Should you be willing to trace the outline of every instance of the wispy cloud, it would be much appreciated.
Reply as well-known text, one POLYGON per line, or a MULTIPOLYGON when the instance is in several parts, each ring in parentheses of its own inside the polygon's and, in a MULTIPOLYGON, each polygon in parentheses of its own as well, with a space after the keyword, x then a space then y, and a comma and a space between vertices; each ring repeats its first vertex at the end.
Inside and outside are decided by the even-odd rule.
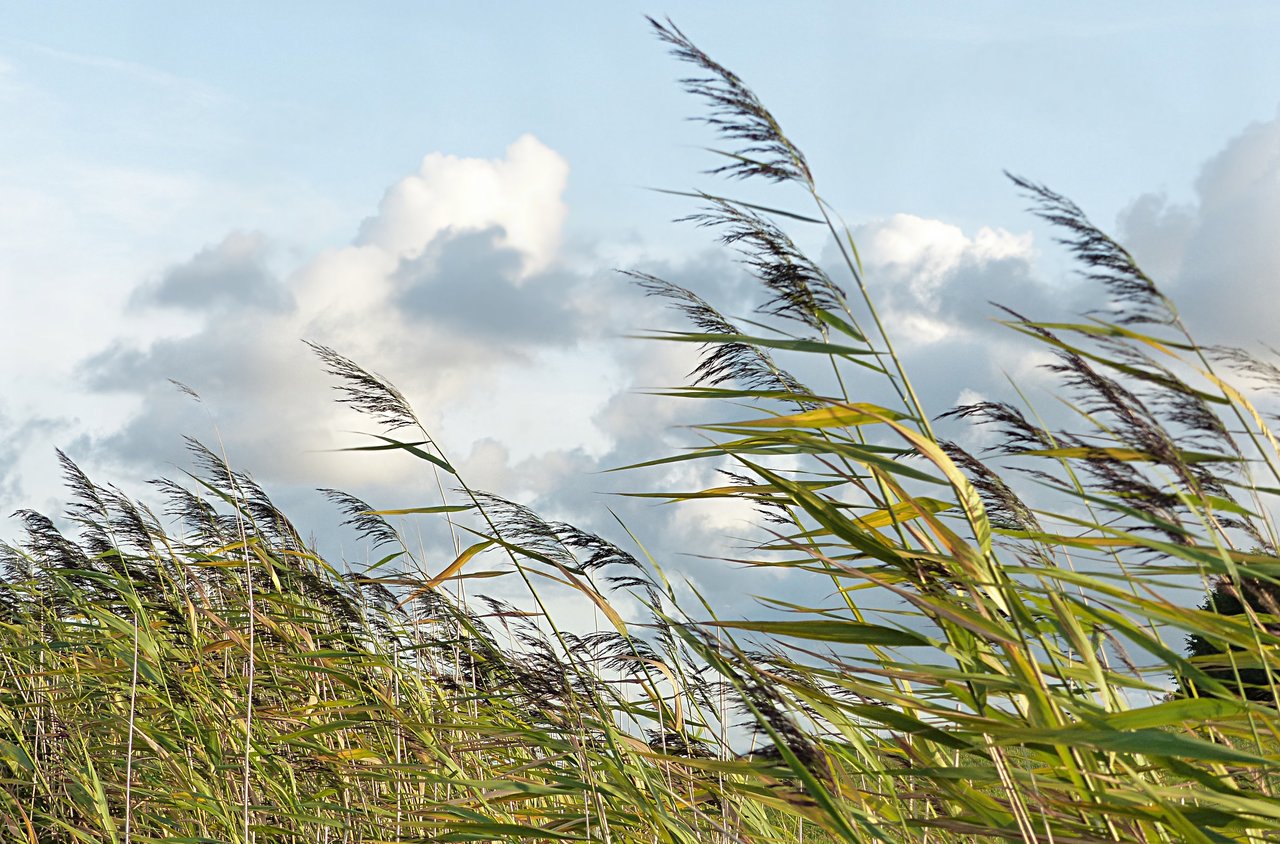
POLYGON ((152 88, 194 99, 207 106, 229 102, 231 98, 227 93, 204 81, 167 71, 134 61, 61 49, 37 42, 17 39, 5 39, 8 43, 49 59, 95 71, 126 78, 135 83, 141 83, 152 88))

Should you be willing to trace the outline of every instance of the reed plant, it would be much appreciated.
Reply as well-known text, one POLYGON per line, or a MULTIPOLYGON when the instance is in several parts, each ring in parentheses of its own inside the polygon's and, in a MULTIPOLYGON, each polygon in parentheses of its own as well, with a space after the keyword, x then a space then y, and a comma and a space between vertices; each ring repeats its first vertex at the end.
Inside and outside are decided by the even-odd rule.
POLYGON ((983 402, 930 418, 867 288, 853 235, 823 198, 806 159, 751 90, 666 21, 653 28, 695 75, 684 82, 723 141, 718 170, 732 178, 786 184, 809 205, 785 210, 698 192, 692 222, 712 229, 761 283, 759 313, 735 319, 675 281, 633 273, 643 290, 668 301, 689 326, 655 336, 701 350, 693 382, 669 394, 739 409, 734 421, 703 425, 698 445, 644 465, 705 461, 726 473, 721 486, 645 493, 675 501, 730 498, 756 507, 761 541, 737 563, 767 568, 832 599, 809 607, 773 599, 757 618, 724 617, 707 595, 687 601, 621 523, 611 541, 469 486, 393 386, 330 348, 314 347, 347 402, 379 426, 368 448, 398 451, 441 481, 439 504, 383 511, 336 490, 329 497, 380 558, 357 572, 322 560, 253 478, 195 440, 189 477, 156 483, 157 510, 93 480, 64 455, 71 530, 32 510, 18 513, 24 538, 0 549, 0 836, 16 842, 802 841, 1266 842, 1279 834, 1277 549, 1271 504, 1280 491, 1280 449, 1260 397, 1280 386, 1280 369, 1239 350, 1200 346, 1154 281, 1070 200, 1030 180, 1013 178, 1106 302, 1081 321, 1048 323, 1004 310, 1004 324, 1053 356, 1070 420, 1050 425, 1027 404, 983 402), (456 544, 451 560, 415 555, 396 525, 417 518, 440 520, 456 544), (607 623, 587 634, 546 609, 546 589, 569 590, 607 623), (823 230, 841 261, 835 270, 807 257, 787 232, 800 226, 823 230), (963 422, 990 427, 998 444, 976 455, 938 434, 963 422), (529 599, 514 605, 475 596, 494 573, 523 580, 529 599))

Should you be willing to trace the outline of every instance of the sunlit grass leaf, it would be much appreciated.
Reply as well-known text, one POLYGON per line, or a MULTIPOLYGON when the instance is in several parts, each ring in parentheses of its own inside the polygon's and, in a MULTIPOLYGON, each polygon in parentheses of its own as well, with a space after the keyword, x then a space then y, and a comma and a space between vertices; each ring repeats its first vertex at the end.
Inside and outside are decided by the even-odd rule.
POLYGON ((927 646, 933 644, 930 640, 914 632, 860 622, 816 619, 796 621, 726 621, 706 622, 709 627, 743 630, 811 640, 848 644, 892 646, 927 646))

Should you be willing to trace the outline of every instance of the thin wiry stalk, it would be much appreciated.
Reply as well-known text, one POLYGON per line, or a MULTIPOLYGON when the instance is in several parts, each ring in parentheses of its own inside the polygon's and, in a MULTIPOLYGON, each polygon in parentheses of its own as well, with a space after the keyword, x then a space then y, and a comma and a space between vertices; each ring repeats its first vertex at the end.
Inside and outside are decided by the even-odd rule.
POLYGON ((132 844, 132 834, 133 803, 132 796, 134 740, 136 725, 139 646, 139 619, 136 611, 132 618, 134 630, 130 685, 130 694, 128 714, 125 781, 125 820, 124 839, 127 844, 132 844))

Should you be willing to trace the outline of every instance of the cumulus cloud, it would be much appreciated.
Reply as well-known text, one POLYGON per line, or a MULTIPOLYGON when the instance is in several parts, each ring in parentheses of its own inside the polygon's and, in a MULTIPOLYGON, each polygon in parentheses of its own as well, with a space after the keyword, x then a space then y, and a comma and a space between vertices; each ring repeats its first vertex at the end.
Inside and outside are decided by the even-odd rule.
MULTIPOLYGON (((716 481, 710 467, 641 479, 602 470, 658 457, 677 444, 675 425, 696 421, 701 409, 631 391, 680 383, 695 363, 689 346, 621 340, 626 332, 672 324, 658 302, 646 299, 617 273, 587 256, 554 252, 562 208, 563 162, 531 139, 523 139, 504 163, 431 156, 420 173, 391 187, 378 212, 347 245, 323 251, 290 272, 276 272, 272 261, 285 252, 263 234, 234 232, 155 274, 126 298, 137 319, 181 316, 174 329, 149 342, 113 339, 78 364, 79 382, 96 395, 132 399, 136 409, 117 429, 83 435, 63 445, 92 472, 127 482, 178 472, 189 463, 181 435, 192 434, 224 450, 234 465, 252 471, 301 526, 316 526, 327 553, 361 554, 335 527, 333 508, 310 489, 337 486, 388 508, 430 503, 438 494, 428 466, 399 454, 336 454, 334 449, 368 443, 350 432, 374 427, 332 401, 331 382, 299 339, 321 341, 386 376, 403 390, 469 484, 532 505, 543 513, 616 536, 619 530, 606 505, 611 505, 674 572, 692 563, 676 556, 677 542, 708 551, 716 547, 711 524, 644 501, 607 500, 604 494, 638 488, 651 479, 668 489, 716 481), (466 194, 483 173, 513 196, 490 196, 486 208, 468 197, 455 216, 444 203, 466 194), (197 404, 169 382, 188 384, 202 396, 197 404), (548 164, 550 175, 529 170, 540 159, 548 164), (415 204, 428 193, 435 204, 415 204)), ((674 276, 734 308, 744 306, 744 275, 722 256, 696 256, 675 266, 647 264, 641 268, 674 276)), ((449 553, 450 539, 436 524, 414 523, 408 530, 433 564, 449 553)))
POLYGON ((590 328, 584 325, 579 296, 590 297, 582 279, 571 272, 544 270, 526 280, 521 279, 522 253, 503 244, 503 231, 497 227, 438 239, 421 256, 403 260, 393 275, 395 305, 412 319, 426 319, 464 336, 507 344, 533 342, 574 343, 590 328))
POLYGON ((520 254, 526 273, 545 268, 554 259, 567 209, 561 199, 570 169, 564 159, 531 135, 523 135, 507 148, 505 158, 497 160, 468 159, 435 153, 426 156, 418 172, 402 179, 387 192, 376 215, 365 223, 356 243, 373 246, 396 257, 415 257, 444 230, 466 231, 499 227, 503 230, 502 244, 520 254))
POLYGON ((912 345, 927 345, 983 331, 995 311, 992 300, 1014 308, 1043 312, 1051 293, 1034 274, 1032 236, 984 227, 971 236, 952 224, 900 213, 885 220, 863 225, 855 232, 867 271, 868 283, 878 305, 893 322, 892 331, 895 341, 912 345))
POLYGON ((115 340, 79 365, 81 381, 93 391, 133 395, 143 407, 117 432, 91 440, 99 454, 132 464, 154 457, 158 440, 177 438, 177 423, 199 418, 169 384, 171 378, 193 386, 213 409, 242 459, 293 480, 316 461, 312 450, 334 446, 334 433, 352 425, 329 401, 319 369, 299 340, 303 338, 330 345, 374 368, 391 363, 405 392, 425 398, 427 419, 438 422, 446 408, 484 390, 495 366, 522 366, 535 372, 540 348, 580 343, 596 329, 580 313, 605 295, 601 278, 560 270, 555 262, 567 168, 562 158, 528 135, 509 147, 506 158, 494 161, 431 155, 414 174, 390 187, 379 209, 348 246, 327 250, 281 277, 270 269, 274 245, 261 233, 233 232, 138 287, 128 299, 132 312, 167 309, 197 320, 194 330, 144 343, 115 340))
MULTIPOLYGON (((931 414, 941 413, 972 395, 1003 397, 1008 393, 1008 377, 1029 386, 1046 381, 1039 367, 1049 357, 1000 324, 999 304, 1036 319, 1056 319, 1072 311, 1081 294, 1075 286, 1052 286, 1035 270, 1036 250, 1031 234, 984 227, 972 233, 946 222, 903 213, 859 226, 855 231, 870 294, 918 393, 931 414)), ((882 379, 871 379, 865 400, 893 401, 882 379)), ((828 255, 828 263, 835 267, 834 256, 828 255)))
MULTIPOLYGON (((131 397, 137 410, 117 431, 84 436, 67 450, 151 476, 185 465, 180 433, 224 438, 232 462, 255 472, 302 525, 332 526, 333 510, 306 488, 337 485, 387 508, 434 503, 435 482, 423 465, 400 455, 332 454, 327 450, 364 443, 343 431, 369 427, 330 401, 329 383, 299 339, 323 342, 390 378, 406 393, 470 484, 528 504, 540 512, 619 538, 611 507, 668 571, 692 578, 726 602, 762 591, 759 571, 731 577, 720 564, 685 555, 736 556, 738 538, 752 535, 750 507, 734 503, 673 507, 604 495, 631 490, 690 490, 723 484, 714 463, 686 463, 615 475, 602 470, 662 457, 699 441, 684 425, 711 420, 705 414, 742 412, 638 393, 684 382, 696 362, 691 345, 621 341, 620 335, 677 322, 589 256, 567 254, 560 244, 568 166, 557 154, 527 135, 494 160, 427 155, 418 171, 397 182, 345 245, 325 250, 289 271, 279 269, 281 250, 263 233, 234 231, 151 275, 127 298, 135 319, 177 318, 179 328, 149 342, 110 341, 79 364, 81 382, 96 394, 131 397), (205 402, 197 406, 168 383, 171 377, 196 388, 205 402)), ((1041 277, 1032 236, 995 228, 968 231, 947 222, 900 213, 855 229, 871 293, 931 414, 977 398, 1009 398, 1006 373, 1023 386, 1047 383, 1044 352, 994 322, 996 301, 1035 318, 1057 319, 1089 308, 1089 291, 1041 277)), ((1121 229, 1139 257, 1167 270, 1183 301, 1193 302, 1192 322, 1241 306, 1248 325, 1265 326, 1276 315, 1258 303, 1257 280, 1278 268, 1269 232, 1280 219, 1277 203, 1277 121, 1251 128, 1204 168, 1193 205, 1173 206, 1157 196, 1142 197, 1126 211, 1121 229), (1195 286, 1212 269, 1218 288, 1195 286), (1219 302, 1224 290, 1240 300, 1219 302)), ((747 274, 718 252, 635 267, 693 288, 734 318, 748 315, 764 294, 747 274)), ((890 401, 883 381, 854 371, 847 385, 857 400, 890 401)), ((0 493, 16 491, 12 455, 0 451, 0 493)), ((423 548, 447 558, 448 537, 424 530, 423 548)))
POLYGON ((1275 342, 1276 326, 1280 321, 1280 300, 1269 294, 1280 275, 1280 246, 1275 233, 1280 230, 1280 115, 1271 120, 1250 125, 1204 165, 1195 183, 1195 199, 1188 204, 1170 204, 1162 194, 1148 194, 1138 198, 1120 214, 1120 237, 1141 263, 1173 297, 1193 333, 1210 342, 1275 342))
POLYGON ((132 304, 163 306, 199 312, 213 310, 257 308, 273 311, 291 310, 293 306, 292 295, 273 275, 267 265, 269 246, 267 238, 261 233, 231 232, 219 243, 205 248, 190 259, 167 269, 158 280, 134 289, 132 304))
MULTIPOLYGON (((751 507, 732 502, 696 507, 661 506, 652 499, 607 499, 604 494, 637 490, 691 490, 724 484, 714 463, 685 463, 620 475, 602 471, 661 457, 696 442, 697 434, 680 427, 743 411, 639 394, 684 382, 697 361, 692 345, 621 340, 627 332, 670 327, 679 320, 589 257, 565 254, 559 245, 567 167, 556 154, 526 136, 498 162, 429 155, 418 172, 396 183, 347 245, 323 251, 288 273, 272 270, 279 251, 265 235, 235 232, 156 274, 132 294, 129 306, 142 315, 172 312, 196 321, 193 329, 146 343, 111 342, 80 364, 81 381, 94 392, 130 396, 139 410, 117 431, 78 440, 73 451, 150 476, 185 464, 180 433, 210 437, 214 421, 232 462, 254 472, 304 524, 332 525, 332 509, 305 488, 334 485, 388 508, 428 504, 437 494, 428 468, 402 455, 333 454, 330 450, 363 442, 343 431, 369 427, 332 402, 327 380, 299 338, 327 344, 396 382, 471 485, 526 503, 545 514, 618 538, 611 507, 667 570, 711 585, 726 601, 759 592, 759 572, 727 577, 722 565, 687 555, 740 556, 740 540, 753 534, 751 507), (170 377, 196 388, 204 402, 197 406, 169 383, 170 377)), ((1005 369, 1021 377, 1037 362, 990 320, 992 299, 1042 317, 1063 297, 1035 274, 1031 237, 993 228, 969 232, 944 222, 899 214, 856 230, 869 285, 923 395, 942 398, 934 413, 969 395, 999 396, 1005 369)), ((648 262, 635 267, 695 289, 733 318, 747 316, 766 293, 720 250, 673 262, 648 262)), ((423 546, 434 557, 449 555, 448 536, 424 529, 423 546)), ((857 400, 884 383, 849 382, 857 400)))

